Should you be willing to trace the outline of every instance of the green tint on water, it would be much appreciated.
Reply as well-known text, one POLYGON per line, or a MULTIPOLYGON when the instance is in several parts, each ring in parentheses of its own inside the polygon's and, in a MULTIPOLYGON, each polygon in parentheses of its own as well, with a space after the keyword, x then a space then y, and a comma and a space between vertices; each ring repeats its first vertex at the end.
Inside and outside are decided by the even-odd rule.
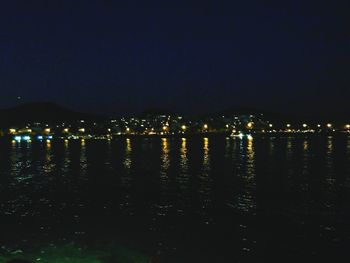
POLYGON ((76 244, 72 243, 58 246, 52 245, 40 248, 30 249, 26 251, 19 250, 3 252, 0 256, 0 262, 2 263, 14 259, 18 259, 27 260, 31 262, 54 263, 110 263, 114 262, 129 263, 144 263, 148 262, 148 258, 145 256, 131 249, 116 245, 112 245, 105 247, 98 247, 92 248, 82 247, 76 244))

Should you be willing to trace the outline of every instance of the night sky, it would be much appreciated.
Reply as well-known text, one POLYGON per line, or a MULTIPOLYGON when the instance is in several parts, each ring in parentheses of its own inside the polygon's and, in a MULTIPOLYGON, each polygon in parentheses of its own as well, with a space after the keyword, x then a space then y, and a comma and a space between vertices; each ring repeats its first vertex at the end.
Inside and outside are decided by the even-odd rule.
POLYGON ((199 2, 183 1, 130 1, 126 3, 122 1, 1 1, 0 12, 0 108, 18 105, 17 97, 22 96, 21 102, 51 101, 76 110, 103 113, 135 113, 150 107, 161 107, 186 113, 202 113, 240 107, 250 107, 273 111, 302 112, 344 111, 349 109, 350 91, 350 5, 342 1, 226 1, 199 2))

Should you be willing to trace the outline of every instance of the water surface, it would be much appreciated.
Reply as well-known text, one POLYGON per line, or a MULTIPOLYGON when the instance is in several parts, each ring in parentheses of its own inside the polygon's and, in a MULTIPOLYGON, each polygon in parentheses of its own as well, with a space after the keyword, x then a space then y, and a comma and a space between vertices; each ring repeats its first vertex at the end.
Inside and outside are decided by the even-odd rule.
POLYGON ((3 245, 3 254, 10 249, 30 250, 32 245, 73 243, 90 247, 101 243, 108 255, 108 244, 115 243, 134 249, 147 257, 160 253, 166 262, 265 262, 272 259, 287 260, 319 260, 347 254, 350 238, 350 161, 350 138, 345 135, 329 136, 312 135, 291 137, 257 137, 252 140, 227 138, 222 136, 179 138, 119 138, 115 140, 55 141, 13 143, 0 141, 0 240, 3 245))

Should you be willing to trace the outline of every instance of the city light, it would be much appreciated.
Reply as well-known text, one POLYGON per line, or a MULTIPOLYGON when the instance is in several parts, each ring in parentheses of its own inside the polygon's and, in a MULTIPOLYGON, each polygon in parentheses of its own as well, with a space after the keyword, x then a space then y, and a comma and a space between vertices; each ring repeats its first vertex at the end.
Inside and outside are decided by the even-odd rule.
POLYGON ((247 136, 248 141, 249 140, 253 140, 253 136, 249 134, 247 136))
MULTIPOLYGON (((190 134, 211 132, 216 133, 230 132, 232 136, 238 137, 239 131, 250 133, 271 133, 280 132, 291 133, 320 132, 322 128, 330 132, 345 131, 350 132, 350 124, 335 125, 330 121, 324 124, 320 122, 314 124, 305 122, 293 127, 294 124, 286 121, 280 129, 278 124, 273 123, 268 119, 264 119, 254 115, 247 120, 248 115, 225 117, 225 123, 222 123, 221 116, 210 119, 191 118, 185 121, 184 118, 180 120, 176 117, 162 115, 148 118, 143 117, 142 119, 136 117, 130 118, 122 118, 111 124, 110 120, 108 123, 87 123, 85 120, 85 125, 80 124, 80 119, 78 122, 78 128, 71 128, 73 124, 64 122, 56 123, 52 126, 46 123, 29 122, 22 126, 7 127, 5 130, 1 130, 3 136, 9 135, 14 136, 19 135, 24 142, 23 135, 33 135, 35 139, 39 139, 38 135, 43 135, 43 139, 47 139, 47 136, 56 132, 54 131, 61 129, 61 135, 65 140, 65 137, 76 138, 95 138, 108 139, 112 132, 116 135, 131 134, 140 135, 166 135, 175 134, 175 129, 173 132, 170 127, 178 127, 177 132, 182 133, 190 134), (264 124, 266 125, 257 125, 258 123, 264 124), (101 134, 101 130, 106 131, 101 134)), ((244 137, 248 137, 245 133, 244 137)))
POLYGON ((31 137, 29 136, 23 136, 22 139, 26 141, 30 141, 31 139, 31 137))

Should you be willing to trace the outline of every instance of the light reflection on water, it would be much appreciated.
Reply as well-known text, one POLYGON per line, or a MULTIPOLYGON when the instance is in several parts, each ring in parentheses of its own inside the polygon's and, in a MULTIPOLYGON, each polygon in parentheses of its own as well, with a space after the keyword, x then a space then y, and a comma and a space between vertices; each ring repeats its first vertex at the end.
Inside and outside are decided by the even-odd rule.
MULTIPOLYGON (((337 194, 337 178, 343 179, 342 194, 345 198, 349 194, 350 141, 348 137, 320 137, 255 138, 252 140, 215 137, 130 139, 121 138, 114 141, 59 141, 23 143, 12 142, 0 145, 0 157, 1 184, 0 217, 10 216, 25 226, 27 219, 35 219, 44 229, 36 235, 54 228, 53 223, 62 224, 59 229, 70 228, 73 233, 83 233, 80 225, 84 218, 87 226, 92 218, 101 217, 102 222, 108 221, 101 210, 108 211, 107 215, 117 222, 120 214, 133 218, 142 215, 136 225, 143 225, 154 233, 161 233, 162 241, 166 240, 166 234, 169 229, 183 229, 188 221, 197 220, 209 227, 216 227, 217 214, 227 216, 227 221, 221 222, 223 230, 239 228, 246 252, 252 248, 245 243, 257 240, 258 233, 251 233, 253 228, 244 220, 264 220, 268 212, 293 218, 296 225, 300 228, 308 222, 307 217, 314 214, 320 217, 314 227, 336 236, 341 229, 330 217, 339 211, 334 210, 339 200, 333 197, 337 194), (56 220, 48 220, 52 216, 56 220)), ((113 227, 120 227, 117 223, 113 227)))
POLYGON ((246 145, 242 144, 241 143, 241 147, 245 150, 242 154, 242 158, 243 164, 241 165, 245 168, 243 173, 240 175, 242 179, 243 186, 241 194, 237 197, 237 209, 247 213, 250 212, 255 213, 254 211, 256 208, 256 203, 254 195, 255 195, 256 184, 255 163, 255 154, 253 146, 254 142, 253 140, 248 140, 246 145))
POLYGON ((168 140, 167 138, 162 138, 162 148, 161 159, 160 178, 160 182, 162 190, 162 191, 166 191, 169 179, 169 175, 168 174, 170 165, 170 161, 169 152, 170 152, 168 140))
POLYGON ((328 186, 328 189, 332 189, 335 183, 334 165, 333 154, 333 147, 334 149, 333 142, 333 136, 329 136, 327 139, 327 143, 326 148, 327 148, 326 153, 326 167, 327 171, 326 176, 326 182, 328 186))

